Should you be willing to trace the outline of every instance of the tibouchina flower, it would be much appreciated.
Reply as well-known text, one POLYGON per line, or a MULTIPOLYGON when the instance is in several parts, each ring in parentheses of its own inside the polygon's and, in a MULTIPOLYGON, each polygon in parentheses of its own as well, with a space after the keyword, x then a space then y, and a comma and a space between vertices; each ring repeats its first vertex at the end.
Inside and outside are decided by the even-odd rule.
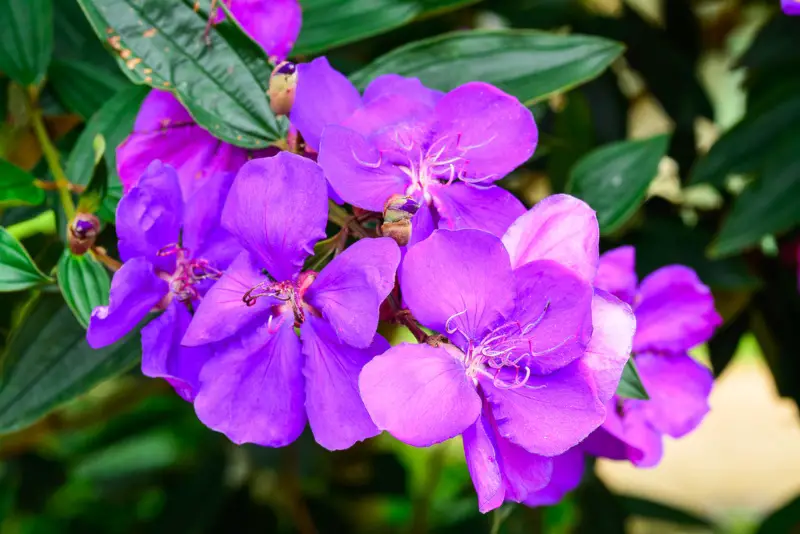
POLYGON ((467 462, 483 512, 496 508, 505 500, 522 502, 549 483, 554 469, 552 457, 562 455, 589 435, 605 418, 604 402, 613 394, 629 352, 634 327, 629 307, 608 294, 595 294, 590 284, 597 262, 597 222, 590 208, 576 199, 561 195, 546 200, 517 221, 503 241, 480 230, 440 231, 408 250, 400 271, 402 295, 415 317, 425 326, 440 333, 422 344, 400 344, 366 364, 360 378, 361 397, 377 426, 413 446, 428 446, 462 434, 467 462))
POLYGON ((290 118, 311 148, 319 151, 319 160, 334 191, 346 202, 366 210, 382 212, 391 195, 401 195, 413 198, 421 206, 412 220, 412 245, 429 235, 434 228, 459 229, 482 229, 501 236, 515 218, 524 213, 524 207, 512 194, 493 184, 527 160, 534 153, 538 134, 532 114, 515 98, 488 84, 475 82, 460 86, 446 94, 426 88, 417 80, 394 75, 381 76, 372 82, 361 97, 355 87, 340 73, 332 69, 324 57, 298 66, 298 85, 290 118))
MULTIPOLYGON (((227 172, 236 172, 248 159, 248 151, 221 141, 197 124, 189 113, 172 93, 167 91, 152 90, 144 100, 135 121, 133 133, 117 148, 117 165, 120 178, 126 191, 130 189, 152 160, 157 159, 174 167, 178 173, 184 193, 189 196, 204 183, 206 178, 227 172)), ((282 60, 289 52, 299 33, 301 18, 301 10, 297 0, 227 0, 226 4, 246 32, 276 61, 282 60)), ((270 151, 260 151, 255 155, 262 156, 271 155, 270 151)), ((224 19, 224 11, 218 9, 218 20, 224 19)))
POLYGON ((636 316, 637 329, 633 344, 634 357, 643 384, 651 399, 644 400, 612 398, 607 405, 608 417, 605 423, 586 443, 586 450, 592 454, 617 459, 627 459, 639 467, 655 466, 662 457, 662 437, 666 435, 676 438, 682 437, 697 427, 709 410, 708 399, 714 379, 710 371, 686 353, 689 349, 708 340, 722 320, 715 310, 713 297, 708 287, 703 284, 692 269, 679 265, 662 267, 644 278, 638 286, 634 268, 635 254, 633 247, 626 246, 607 252, 601 258, 595 285, 614 294, 631 305, 636 316))
POLYGON ((191 310, 197 305, 213 279, 217 278, 241 249, 234 238, 219 226, 219 218, 233 175, 223 175, 201 191, 184 201, 175 169, 156 161, 150 164, 146 172, 120 201, 117 208, 116 221, 120 256, 124 264, 113 276, 108 306, 97 307, 91 316, 86 339, 94 349, 114 343, 131 330, 153 309, 163 309, 163 313, 142 329, 142 371, 146 376, 166 378, 183 398, 191 401, 195 395, 199 368, 210 354, 204 349, 181 347, 180 343, 191 318, 191 310))
POLYGON ((304 260, 312 253, 315 241, 324 238, 328 212, 326 184, 321 168, 312 161, 284 151, 274 157, 247 162, 236 177, 222 214, 222 225, 238 238, 244 250, 204 297, 182 342, 190 347, 215 343, 215 357, 202 368, 195 409, 202 422, 238 443, 250 442, 275 447, 287 445, 297 438, 308 421, 317 442, 329 449, 343 449, 378 433, 358 394, 357 377, 366 361, 388 349, 388 343, 376 333, 380 305, 392 289, 401 251, 391 238, 361 240, 333 259, 321 272, 303 271, 304 260))

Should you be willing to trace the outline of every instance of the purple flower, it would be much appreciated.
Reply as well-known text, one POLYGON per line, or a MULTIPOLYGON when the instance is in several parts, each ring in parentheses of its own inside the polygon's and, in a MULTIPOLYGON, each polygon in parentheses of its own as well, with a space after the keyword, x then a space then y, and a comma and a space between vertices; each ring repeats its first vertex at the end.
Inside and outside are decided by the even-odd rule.
POLYGON ((604 402, 613 395, 629 353, 634 326, 629 307, 608 294, 594 292, 591 285, 597 263, 598 229, 594 212, 576 198, 560 195, 548 198, 518 219, 501 239, 480 230, 438 230, 408 251, 400 270, 401 292, 412 313, 423 325, 448 337, 433 337, 423 344, 400 344, 366 364, 360 378, 361 396, 376 425, 412 446, 428 446, 462 434, 467 461, 483 513, 497 507, 505 500, 521 502, 550 482, 554 467, 552 457, 567 453, 605 420, 604 402))
POLYGON ((630 303, 636 316, 637 328, 633 343, 635 361, 644 386, 650 396, 649 400, 623 399, 615 397, 607 401, 608 418, 601 428, 585 442, 586 450, 592 454, 617 459, 627 459, 639 467, 655 466, 661 460, 663 435, 679 438, 695 429, 709 410, 708 399, 713 381, 712 373, 686 353, 689 349, 708 340, 722 320, 714 308, 713 296, 691 268, 678 265, 661 267, 638 283, 634 268, 635 254, 633 247, 626 246, 607 252, 601 258, 595 285, 630 303))
POLYGON ((369 417, 358 394, 357 378, 362 366, 374 356, 388 349, 388 343, 376 333, 379 306, 393 288, 400 252, 395 242, 387 238, 360 240, 335 257, 320 273, 302 270, 304 261, 313 251, 314 242, 325 237, 328 210, 326 184, 322 171, 315 162, 283 151, 278 156, 247 162, 237 175, 222 213, 222 224, 245 248, 210 290, 199 305, 182 343, 191 347, 214 344, 215 357, 202 367, 195 409, 202 422, 237 443, 250 442, 273 447, 284 446, 296 440, 308 421, 319 444, 331 450, 346 448, 379 432, 369 417))
MULTIPOLYGON (((291 50, 300 32, 302 17, 302 12, 300 4, 297 0, 221 0, 228 8, 246 33, 261 46, 270 58, 270 62, 277 63, 285 59, 291 50)), ((218 8, 215 19, 215 24, 225 19, 225 12, 218 8)))
POLYGON ((233 176, 224 175, 184 202, 176 171, 155 160, 118 204, 116 222, 120 256, 124 264, 113 276, 108 306, 100 306, 93 311, 87 333, 87 342, 95 349, 117 342, 155 308, 165 311, 142 329, 142 370, 145 375, 164 378, 173 385, 180 395, 190 401, 194 397, 199 368, 208 356, 206 349, 180 347, 180 341, 189 323, 192 307, 197 305, 212 279, 217 278, 241 249, 231 235, 219 226, 220 212, 233 176))
POLYGON ((534 152, 538 134, 532 114, 515 98, 488 84, 475 82, 463 85, 446 94, 426 88, 417 80, 394 75, 381 76, 372 82, 361 97, 356 89, 343 75, 331 68, 324 57, 298 66, 298 86, 290 118, 311 148, 319 151, 319 160, 333 189, 344 201, 366 210, 382 212, 386 202, 394 193, 411 197, 422 206, 412 220, 412 244, 423 240, 435 228, 458 229, 472 228, 486 230, 500 237, 515 218, 524 213, 524 207, 514 196, 492 184, 526 161, 534 152))

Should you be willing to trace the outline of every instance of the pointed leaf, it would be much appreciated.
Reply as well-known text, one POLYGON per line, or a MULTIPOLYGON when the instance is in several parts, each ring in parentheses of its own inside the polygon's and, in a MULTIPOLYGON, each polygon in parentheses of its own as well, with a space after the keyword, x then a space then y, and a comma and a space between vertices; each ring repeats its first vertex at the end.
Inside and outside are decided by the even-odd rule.
POLYGON ((53 51, 53 0, 0 0, 0 13, 2 13, 2 29, 0 33, 0 71, 23 86, 36 85, 41 81, 47 69, 53 51))
POLYGON ((32 175, 9 162, 0 159, 0 209, 8 207, 24 205, 38 205, 45 201, 45 192, 34 184, 35 179, 32 175))
POLYGON ((4 228, 0 227, 0 292, 21 291, 53 280, 40 271, 21 243, 4 228))
POLYGON ((61 103, 69 110, 88 120, 107 101, 119 91, 129 85, 125 78, 116 73, 110 73, 99 69, 94 65, 79 61, 53 60, 48 71, 48 81, 61 103))
POLYGON ((85 329, 88 325, 90 316, 95 307, 108 304, 110 284, 109 276, 104 266, 97 261, 91 253, 78 256, 72 254, 69 250, 65 250, 57 265, 57 280, 63 296, 67 304, 77 319, 85 329))
POLYGON ((623 370, 623 373, 616 392, 619 397, 646 400, 650 398, 643 385, 633 358, 629 358, 623 370))

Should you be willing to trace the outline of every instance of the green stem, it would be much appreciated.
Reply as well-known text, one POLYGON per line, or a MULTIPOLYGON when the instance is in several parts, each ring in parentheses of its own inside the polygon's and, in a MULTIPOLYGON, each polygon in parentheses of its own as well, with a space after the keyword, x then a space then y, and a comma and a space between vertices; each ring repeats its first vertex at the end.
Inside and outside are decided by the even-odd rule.
POLYGON ((52 210, 48 210, 31 219, 20 222, 7 227, 6 230, 13 236, 19 240, 38 234, 52 235, 56 233, 56 221, 55 214, 52 210))
POLYGON ((329 200, 329 208, 328 219, 332 222, 336 224, 341 227, 347 227, 352 220, 352 216, 343 208, 334 202, 329 200))
POLYGON ((29 94, 29 103, 31 119, 35 134, 40 145, 45 158, 55 180, 62 206, 67 220, 72 221, 75 215, 75 207, 70 189, 70 183, 60 163, 60 156, 58 151, 50 139, 44 122, 42 112, 36 103, 36 94, 32 90, 29 94))
POLYGON ((427 468, 426 479, 420 493, 414 501, 412 512, 412 521, 411 530, 412 534, 426 534, 429 530, 428 520, 431 506, 435 493, 435 491, 440 481, 447 451, 445 444, 440 444, 431 448, 427 460, 427 468))

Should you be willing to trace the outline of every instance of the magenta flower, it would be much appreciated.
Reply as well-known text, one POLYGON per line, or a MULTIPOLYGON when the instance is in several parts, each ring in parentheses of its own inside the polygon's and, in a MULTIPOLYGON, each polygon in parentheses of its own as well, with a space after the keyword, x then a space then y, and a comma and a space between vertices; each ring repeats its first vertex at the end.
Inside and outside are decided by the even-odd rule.
POLYGON ((324 57, 298 66, 298 86, 290 118, 311 148, 319 151, 319 160, 333 189, 344 201, 366 210, 382 212, 386 202, 394 193, 411 197, 422 206, 412 220, 412 243, 419 242, 435 228, 456 229, 472 228, 485 230, 500 236, 525 209, 518 199, 494 183, 527 160, 534 152, 538 134, 532 114, 517 99, 486 83, 468 83, 445 94, 424 87, 418 80, 389 75, 379 77, 366 88, 363 97, 343 75, 332 69, 324 57))
MULTIPOLYGON (((302 13, 300 3, 296 0, 221 0, 228 8, 246 33, 263 48, 275 65, 286 58, 294 45, 301 29, 302 13)), ((215 19, 215 24, 225 19, 225 12, 218 8, 215 19)))
POLYGON ((636 365, 650 400, 612 398, 607 403, 608 418, 601 428, 586 442, 586 450, 592 454, 617 459, 627 459, 639 467, 655 466, 662 459, 662 436, 682 437, 696 428, 709 410, 708 399, 714 379, 710 371, 686 353, 689 349, 708 340, 722 320, 714 308, 713 296, 691 268, 678 265, 661 267, 638 283, 634 268, 635 254, 633 247, 621 247, 608 252, 601 257, 595 285, 609 291, 630 304, 636 316, 637 328, 633 344, 636 365))
POLYGON ((401 255, 398 246, 389 238, 361 240, 333 259, 321 272, 303 271, 304 260, 313 252, 314 243, 325 236, 328 210, 326 184, 322 171, 315 162, 284 151, 276 156, 248 162, 237 175, 222 214, 222 226, 237 237, 244 249, 201 301, 182 343, 193 347, 214 344, 215 355, 200 371, 200 387, 194 403, 200 421, 238 443, 250 442, 273 447, 285 446, 295 440, 308 422, 318 443, 331 450, 346 448, 379 432, 369 417, 358 394, 357 378, 362 366, 374 356, 388 349, 388 343, 376 333, 379 307, 394 286, 395 272, 401 255))
POLYGON ((157 161, 150 164, 147 170, 118 204, 116 222, 120 256, 125 263, 113 276, 108 306, 100 306, 93 311, 87 333, 87 341, 94 349, 115 343, 135 327, 154 308, 164 312, 142 329, 142 371, 146 376, 166 378, 186 400, 192 400, 196 391, 199 368, 209 355, 205 349, 181 347, 179 343, 190 321, 192 307, 197 305, 213 279, 217 278, 241 249, 231 235, 219 226, 219 216, 233 175, 223 175, 198 193, 183 201, 176 170, 157 161))
POLYGON ((591 284, 597 264, 598 230, 594 212, 576 198, 560 195, 547 199, 518 219, 502 239, 480 230, 438 230, 408 251, 400 270, 401 292, 413 315, 427 327, 447 337, 431 337, 426 344, 400 344, 365 365, 359 381, 362 398, 375 424, 411 446, 427 446, 461 435, 481 511, 493 510, 505 500, 522 502, 549 483, 554 470, 552 457, 561 455, 585 439, 605 418, 604 402, 613 395, 629 353, 634 325, 630 308, 611 295, 593 292, 591 284))

